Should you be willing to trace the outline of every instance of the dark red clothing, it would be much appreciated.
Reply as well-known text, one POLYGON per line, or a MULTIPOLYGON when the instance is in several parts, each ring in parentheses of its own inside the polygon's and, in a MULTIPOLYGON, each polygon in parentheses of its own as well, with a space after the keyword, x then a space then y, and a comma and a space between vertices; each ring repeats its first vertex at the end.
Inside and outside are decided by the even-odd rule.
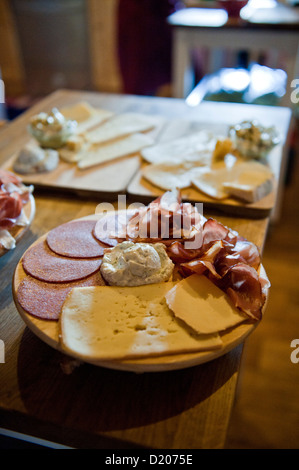
POLYGON ((119 63, 123 81, 124 93, 144 95, 153 95, 159 86, 170 83, 171 79, 171 32, 170 27, 167 23, 166 18, 177 9, 179 2, 174 0, 120 0, 118 8, 118 45, 119 63))

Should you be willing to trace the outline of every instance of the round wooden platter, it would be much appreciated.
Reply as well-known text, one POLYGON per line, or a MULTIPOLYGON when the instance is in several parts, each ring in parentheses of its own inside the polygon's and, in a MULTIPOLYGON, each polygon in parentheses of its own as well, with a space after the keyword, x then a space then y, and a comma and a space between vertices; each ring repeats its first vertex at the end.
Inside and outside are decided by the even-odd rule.
MULTIPOLYGON (((243 342, 254 330, 258 326, 259 322, 253 322, 245 321, 235 327, 220 334, 223 343, 222 347, 217 349, 192 353, 176 354, 117 361, 97 361, 87 360, 90 364, 111 369, 138 373, 149 372, 158 372, 182 369, 202 364, 213 360, 227 353, 243 342)), ((14 301, 17 309, 23 320, 30 330, 45 343, 64 354, 65 354, 60 342, 60 326, 59 321, 52 321, 39 319, 27 313, 18 302, 17 295, 17 290, 20 283, 26 274, 22 268, 22 258, 16 267, 14 275, 12 288, 14 301)), ((45 239, 47 235, 47 233, 33 243, 35 244, 45 239)), ((84 219, 98 219, 100 215, 81 218, 84 219)), ((264 268, 261 266, 261 274, 266 275, 264 268)))
MULTIPOLYGON (((28 224, 25 226, 16 226, 12 227, 9 231, 10 233, 14 238, 17 244, 21 239, 30 227, 35 215, 35 200, 32 194, 30 194, 28 202, 24 205, 23 209, 26 216, 28 220, 28 224)), ((0 257, 11 251, 2 247, 0 247, 0 257)))

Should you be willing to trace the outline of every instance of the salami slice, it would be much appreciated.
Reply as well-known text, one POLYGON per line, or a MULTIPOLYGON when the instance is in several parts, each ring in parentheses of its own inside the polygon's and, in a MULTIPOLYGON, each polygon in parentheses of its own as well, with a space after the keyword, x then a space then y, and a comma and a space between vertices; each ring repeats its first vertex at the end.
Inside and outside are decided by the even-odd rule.
POLYGON ((102 260, 98 258, 94 259, 79 259, 63 257, 52 252, 45 241, 42 241, 30 247, 24 255, 22 262, 23 268, 27 274, 29 274, 33 277, 42 281, 58 283, 63 282, 68 282, 80 280, 94 273, 99 270, 102 260))
POLYGON ((78 221, 69 222, 61 225, 53 229, 48 233, 46 241, 50 249, 59 255, 75 258, 93 258, 103 256, 105 245, 101 244, 93 235, 93 231, 97 221, 89 220, 76 220, 78 221))
POLYGON ((98 272, 80 281, 76 281, 68 283, 51 283, 40 281, 28 275, 23 279, 18 288, 17 293, 17 298, 18 302, 25 311, 35 317, 46 320, 58 320, 64 300, 73 287, 105 285, 99 271, 98 272))

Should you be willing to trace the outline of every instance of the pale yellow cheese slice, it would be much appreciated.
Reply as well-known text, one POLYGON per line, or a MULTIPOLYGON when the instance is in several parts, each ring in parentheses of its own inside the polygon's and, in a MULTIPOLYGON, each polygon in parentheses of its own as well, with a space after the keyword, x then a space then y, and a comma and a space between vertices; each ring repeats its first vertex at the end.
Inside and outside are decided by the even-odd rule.
POLYGON ((63 107, 60 111, 66 119, 76 120, 78 124, 76 129, 76 133, 83 133, 101 124, 110 118, 115 114, 108 110, 99 108, 95 108, 88 103, 89 102, 82 101, 68 107, 63 107))
POLYGON ((188 161, 193 161, 200 162, 201 165, 209 165, 211 161, 216 142, 216 137, 210 132, 202 130, 180 138, 173 139, 169 142, 159 143, 142 151, 142 157, 149 163, 157 163, 157 164, 165 162, 182 163, 188 161))
POLYGON ((96 146, 91 148, 83 155, 82 154, 80 160, 78 163, 78 168, 83 169, 87 168, 113 160, 122 157, 137 153, 143 148, 147 146, 152 145, 153 140, 150 136, 140 133, 136 133, 119 140, 97 147, 96 146))
POLYGON ((127 287, 105 286, 74 288, 68 296, 63 306, 60 320, 61 334, 61 345, 65 352, 82 360, 94 362, 106 360, 116 360, 202 351, 218 349, 222 347, 222 340, 218 334, 208 335, 197 335, 187 326, 175 318, 167 306, 164 295, 176 284, 172 282, 161 283, 135 287, 127 287))
POLYGON ((212 168, 203 170, 194 175, 191 183, 198 189, 209 196, 216 199, 224 199, 230 197, 236 197, 247 202, 255 202, 261 199, 270 193, 273 188, 273 175, 271 170, 265 165, 254 161, 242 162, 236 162, 233 166, 229 167, 212 168))
MULTIPOLYGON (((197 166, 197 162, 171 163, 165 163, 167 162, 159 164, 152 164, 145 167, 142 171, 142 176, 148 180, 149 182, 162 189, 171 190, 177 188, 183 189, 189 187, 191 184, 193 174, 192 170, 197 166)), ((200 165, 200 161, 198 164, 200 165)))
POLYGON ((111 119, 95 129, 87 133, 86 137, 89 142, 95 144, 100 144, 112 140, 136 133, 148 131, 154 128, 157 124, 157 118, 147 115, 136 113, 122 113, 111 118, 111 119))
POLYGON ((210 281, 206 276, 202 275, 194 274, 182 280, 166 293, 166 301, 169 307, 173 312, 175 317, 183 321, 193 329, 197 334, 214 334, 236 326, 246 320, 246 317, 239 312, 231 303, 227 295, 210 281))

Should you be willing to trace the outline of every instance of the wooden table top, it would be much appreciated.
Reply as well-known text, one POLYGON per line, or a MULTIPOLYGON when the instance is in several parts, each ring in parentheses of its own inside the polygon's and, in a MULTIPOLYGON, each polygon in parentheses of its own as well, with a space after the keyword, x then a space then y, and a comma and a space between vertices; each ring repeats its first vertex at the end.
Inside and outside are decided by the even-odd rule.
MULTIPOLYGON (((92 214, 100 200, 91 196, 83 199, 65 194, 53 194, 35 191, 36 214, 30 230, 24 236, 15 249, 0 258, 0 292, 1 318, 0 337, 5 347, 5 362, 0 364, 0 427, 78 448, 92 448, 115 449, 127 448, 178 449, 223 448, 236 389, 241 362, 242 344, 223 356, 208 363, 182 370, 140 374, 106 369, 85 364, 77 368, 70 374, 66 374, 61 366, 65 358, 40 340, 26 327, 17 311, 12 298, 12 279, 15 268, 25 250, 38 238, 54 227, 70 220, 92 214)), ((247 109, 267 114, 263 107, 249 108, 245 105, 231 105, 215 103, 204 103, 202 107, 190 110, 182 100, 74 92, 61 90, 51 95, 39 103, 0 132, 0 163, 3 164, 10 153, 26 141, 26 123, 30 115, 53 106, 62 106, 85 99, 94 105, 120 112, 126 110, 159 114, 169 117, 176 115, 188 119, 195 119, 204 112, 207 121, 219 118, 219 111, 230 112, 229 116, 243 117, 247 109)), ((262 249, 265 241, 269 218, 251 219, 218 214, 217 219, 255 243, 262 249)), ((288 116, 284 109, 275 109, 286 137, 289 123, 288 116)))

